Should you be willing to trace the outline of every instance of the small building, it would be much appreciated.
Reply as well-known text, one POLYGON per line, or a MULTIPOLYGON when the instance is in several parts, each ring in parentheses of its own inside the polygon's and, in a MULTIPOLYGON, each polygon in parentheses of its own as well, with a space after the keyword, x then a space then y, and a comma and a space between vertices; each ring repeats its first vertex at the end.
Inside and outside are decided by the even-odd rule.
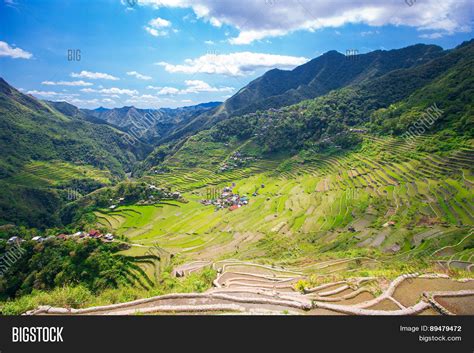
POLYGON ((32 241, 41 242, 45 241, 44 240, 44 238, 40 236, 36 236, 32 238, 32 241))
POLYGON ((22 240, 21 238, 17 236, 12 236, 14 237, 9 238, 7 242, 7 244, 12 244, 17 243, 17 244, 21 242, 22 240))
POLYGON ((96 238, 100 237, 102 234, 101 235, 100 231, 96 230, 90 230, 89 232, 89 236, 96 238))
POLYGON ((384 225, 383 223, 383 227, 387 227, 391 226, 391 227, 395 226, 396 223, 393 221, 390 221, 386 222, 384 225))
POLYGON ((105 240, 108 241, 113 241, 114 237, 111 233, 107 233, 104 237, 105 240))

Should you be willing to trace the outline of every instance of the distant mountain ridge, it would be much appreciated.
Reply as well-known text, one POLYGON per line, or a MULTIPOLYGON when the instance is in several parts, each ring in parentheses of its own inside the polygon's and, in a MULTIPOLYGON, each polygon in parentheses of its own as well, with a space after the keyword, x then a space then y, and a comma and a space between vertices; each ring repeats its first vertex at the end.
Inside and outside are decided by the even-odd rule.
POLYGON ((418 44, 409 47, 387 51, 378 50, 364 54, 352 55, 347 56, 336 51, 330 51, 290 71, 277 69, 270 70, 241 89, 224 103, 224 111, 229 115, 239 115, 271 107, 276 108, 293 104, 305 99, 314 98, 325 94, 332 90, 365 81, 382 75, 393 70, 417 66, 444 54, 442 47, 431 45, 418 44))
POLYGON ((110 109, 101 107, 93 110, 87 109, 80 109, 80 112, 91 119, 92 117, 99 121, 115 126, 126 132, 130 132, 133 127, 146 127, 144 135, 141 137, 146 141, 152 143, 169 134, 175 129, 191 120, 197 116, 212 110, 222 104, 222 102, 208 102, 190 106, 175 108, 143 109, 137 108, 133 106, 125 106, 121 108, 112 108, 110 109))

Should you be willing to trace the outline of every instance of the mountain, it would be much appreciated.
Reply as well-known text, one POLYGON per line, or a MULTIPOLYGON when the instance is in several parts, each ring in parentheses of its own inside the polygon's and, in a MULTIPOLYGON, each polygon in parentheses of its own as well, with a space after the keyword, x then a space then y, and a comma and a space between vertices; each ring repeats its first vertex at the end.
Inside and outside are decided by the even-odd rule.
POLYGON ((271 70, 248 84, 225 102, 225 112, 230 115, 240 115, 246 113, 269 108, 276 108, 293 104, 305 99, 314 98, 325 94, 332 90, 369 80, 383 75, 388 72, 398 69, 414 67, 425 63, 443 54, 443 50, 440 46, 419 44, 405 48, 387 51, 379 50, 365 54, 351 55, 344 55, 336 51, 330 51, 290 71, 275 69, 271 70))
MULTIPOLYGON (((27 251, 0 283, 9 297, 30 294, 25 301, 22 297, 0 308, 1 313, 22 313, 47 302, 56 305, 67 291, 72 297, 91 287, 89 306, 117 301, 134 285, 134 297, 155 295, 156 291, 189 288, 189 277, 195 281, 190 291, 203 291, 203 283, 210 285, 217 274, 208 272, 204 277, 189 276, 189 262, 181 266, 184 253, 187 261, 205 262, 226 259, 231 266, 254 267, 259 274, 263 268, 285 271, 283 265, 290 265, 293 271, 300 268, 306 277, 288 285, 288 290, 318 287, 327 276, 336 280, 352 278, 371 287, 359 287, 363 296, 357 303, 367 301, 364 291, 382 292, 389 278, 404 274, 442 272, 457 278, 469 276, 474 241, 470 233, 474 224, 474 75, 474 40, 448 51, 427 51, 431 59, 419 58, 426 45, 394 52, 405 64, 392 63, 383 55, 355 75, 328 79, 338 88, 317 91, 310 65, 298 79, 306 84, 272 93, 283 102, 297 100, 296 104, 272 106, 236 115, 227 114, 225 105, 214 104, 159 111, 160 121, 149 126, 149 135, 134 144, 123 143, 124 130, 133 135, 135 124, 142 126, 153 111, 131 108, 84 110, 63 102, 45 102, 21 93, 0 80, 0 142, 2 147, 0 189, 0 250, 8 247, 7 238, 19 234, 27 251), (67 233, 91 229, 113 233, 119 240, 108 244, 97 240, 96 245, 112 249, 92 249, 90 241, 51 240, 43 245, 29 239, 35 235, 67 233), (141 296, 135 287, 146 283, 151 286, 158 285, 141 296), (45 231, 16 227, 6 223, 42 228, 59 227, 45 231), (123 178, 124 172, 133 170, 133 178, 123 178), (177 279, 169 271, 176 265, 174 273, 185 277, 177 279), (310 91, 317 96, 301 100, 310 91), (110 281, 118 290, 103 286, 110 281), (152 244, 157 256, 150 252, 152 244)), ((438 286, 451 290, 447 277, 438 286)), ((417 292, 432 289, 417 284, 417 292)), ((329 52, 337 63, 341 54, 329 52)), ((347 295, 334 300, 343 303, 347 295)), ((413 296, 409 308, 417 305, 413 296)), ((451 288, 459 290, 459 280, 451 288)), ((344 310, 353 305, 340 305, 344 310)), ((248 287, 255 288, 254 280, 248 287)))
POLYGON ((107 109, 102 107, 94 110, 81 109, 80 112, 89 117, 88 119, 94 118, 119 128, 122 130, 130 133, 134 129, 144 127, 145 133, 140 138, 147 142, 154 143, 170 134, 177 128, 186 124, 197 116, 212 110, 223 103, 221 102, 209 102, 192 106, 182 107, 174 109, 169 108, 151 109, 141 109, 131 106, 127 106, 120 108, 107 109))
POLYGON ((121 178, 151 151, 151 147, 140 142, 129 144, 121 131, 102 122, 98 124, 90 121, 79 109, 67 103, 56 103, 41 101, 29 95, 25 95, 9 85, 6 81, 0 78, 0 149, 2 153, 0 157, 0 183, 4 191, 0 195, 0 222, 5 221, 23 223, 38 226, 52 225, 57 222, 55 211, 64 203, 57 191, 72 188, 84 193, 121 178))
POLYGON ((351 55, 344 55, 336 51, 330 51, 290 71, 277 69, 270 70, 241 89, 220 106, 199 115, 169 132, 167 136, 162 138, 160 142, 176 141, 184 137, 192 135, 198 131, 208 129, 217 123, 228 118, 271 108, 275 109, 297 103, 304 100, 318 97, 328 93, 332 90, 355 85, 375 79, 395 70, 417 67, 446 54, 440 46, 418 44, 409 47, 387 51, 379 50, 365 54, 351 55))
POLYGON ((58 208, 64 204, 64 190, 73 187, 79 189, 81 193, 87 193, 124 178, 125 173, 133 170, 135 177, 165 172, 174 168, 196 168, 213 172, 226 163, 222 158, 233 153, 229 146, 245 144, 255 158, 302 153, 308 149, 351 148, 359 143, 358 137, 349 131, 354 128, 361 128, 383 135, 400 135, 434 103, 445 113, 430 130, 435 132, 447 129, 460 138, 472 137, 472 72, 474 52, 474 40, 451 50, 442 51, 439 47, 420 45, 389 52, 379 51, 362 55, 348 66, 347 58, 336 52, 330 52, 292 71, 272 70, 237 93, 236 98, 244 91, 255 90, 271 98, 281 96, 281 102, 269 108, 239 115, 228 114, 226 108, 234 103, 227 101, 223 104, 216 102, 175 109, 138 109, 134 107, 90 110, 78 108, 68 103, 42 101, 21 93, 0 79, 0 146, 4 152, 0 158, 0 182, 8 191, 0 195, 0 211, 4 221, 23 222, 27 219, 30 225, 55 224, 58 208), (287 81, 267 92, 261 91, 274 75, 290 75, 287 81), (134 136, 137 127, 141 134, 135 143, 127 143, 124 132, 134 136), (319 96, 282 107, 283 102, 301 99, 306 94, 319 96), (333 70, 333 81, 327 70, 339 63, 346 71, 333 70), (33 214, 29 205, 42 212, 41 216, 33 214), (325 87, 319 89, 323 77, 329 78, 325 87))
MULTIPOLYGON (((190 165, 208 165, 208 167, 217 168, 219 161, 212 167, 207 163, 213 160, 206 153, 211 151, 211 144, 230 144, 233 140, 242 143, 251 143, 260 155, 267 153, 296 153, 309 147, 325 148, 329 144, 345 147, 349 147, 357 143, 358 139, 349 131, 357 127, 385 135, 401 135, 433 105, 445 112, 430 129, 433 132, 449 129, 456 135, 468 138, 474 136, 472 115, 474 83, 472 77, 472 67, 474 67, 474 40, 471 40, 423 64, 391 71, 385 74, 338 89, 321 96, 284 107, 270 109, 225 118, 184 139, 173 148, 164 149, 160 148, 148 156, 144 164, 156 171, 156 165, 164 164, 165 168, 169 161, 192 161, 190 165)), ((205 126, 207 117, 202 117, 202 126, 205 126)), ((221 145, 214 145, 212 149, 225 148, 221 145)))

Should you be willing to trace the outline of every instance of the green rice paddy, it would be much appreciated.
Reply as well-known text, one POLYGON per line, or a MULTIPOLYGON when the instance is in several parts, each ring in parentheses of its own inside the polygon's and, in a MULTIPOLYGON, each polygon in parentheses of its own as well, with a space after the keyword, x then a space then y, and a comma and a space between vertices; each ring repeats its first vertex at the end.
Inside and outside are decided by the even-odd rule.
MULTIPOLYGON (((474 148, 464 148, 442 156, 420 152, 400 139, 366 136, 361 150, 327 156, 315 155, 296 156, 291 158, 259 159, 248 166, 234 171, 219 172, 217 160, 231 152, 212 154, 212 150, 205 151, 206 157, 213 160, 204 166, 184 168, 169 163, 170 171, 164 174, 147 176, 145 180, 183 192, 187 203, 171 202, 156 205, 119 207, 112 212, 103 210, 96 213, 99 224, 129 238, 132 243, 146 245, 156 244, 175 253, 181 253, 191 258, 239 257, 249 259, 256 257, 280 257, 278 253, 273 255, 263 244, 265 239, 298 244, 306 257, 317 257, 349 251, 375 251, 380 254, 399 254, 406 250, 416 253, 444 234, 467 234, 474 224, 474 195, 472 191, 474 148), (235 182, 234 192, 251 197, 249 204, 234 211, 224 210, 215 211, 212 206, 204 206, 199 201, 206 197, 207 188, 227 186, 235 182), (431 229, 438 231, 438 235, 413 247, 410 239, 431 229)), ((459 256, 464 259, 472 255, 472 249, 463 249, 459 256)), ((183 160, 187 155, 177 155, 172 159, 183 160)))

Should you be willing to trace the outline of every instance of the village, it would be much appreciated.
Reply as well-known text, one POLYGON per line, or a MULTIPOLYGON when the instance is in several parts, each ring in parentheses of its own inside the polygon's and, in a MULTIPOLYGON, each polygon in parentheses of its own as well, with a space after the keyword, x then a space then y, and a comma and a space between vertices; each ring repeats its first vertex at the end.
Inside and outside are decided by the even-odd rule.
MULTIPOLYGON (((151 184, 147 184, 145 190, 144 190, 140 200, 134 202, 135 204, 140 205, 148 205, 157 203, 163 200, 176 200, 182 202, 187 202, 182 196, 180 192, 173 191, 151 184)), ((114 210, 121 205, 123 205, 126 201, 124 197, 122 197, 115 199, 108 199, 111 205, 108 207, 110 210, 114 210)))
MULTIPOLYGON (((71 234, 60 233, 55 236, 51 235, 46 237, 36 236, 30 239, 33 241, 40 243, 51 240, 55 239, 64 240, 72 239, 73 240, 98 239, 104 242, 112 242, 116 237, 111 233, 102 234, 99 230, 92 229, 88 231, 79 231, 75 233, 71 234)), ((26 241, 26 240, 18 236, 12 236, 7 240, 7 244, 11 245, 20 243, 26 241)))
POLYGON ((241 152, 237 151, 238 152, 234 152, 221 166, 219 171, 223 172, 246 166, 251 161, 255 160, 255 157, 248 156, 244 156, 241 152))
POLYGON ((233 190, 235 187, 235 183, 232 183, 232 185, 223 188, 221 192, 217 189, 208 189, 207 192, 206 199, 201 200, 201 203, 206 206, 215 206, 215 211, 227 208, 231 211, 233 211, 243 206, 248 205, 250 199, 245 195, 240 195, 233 192, 233 190))

